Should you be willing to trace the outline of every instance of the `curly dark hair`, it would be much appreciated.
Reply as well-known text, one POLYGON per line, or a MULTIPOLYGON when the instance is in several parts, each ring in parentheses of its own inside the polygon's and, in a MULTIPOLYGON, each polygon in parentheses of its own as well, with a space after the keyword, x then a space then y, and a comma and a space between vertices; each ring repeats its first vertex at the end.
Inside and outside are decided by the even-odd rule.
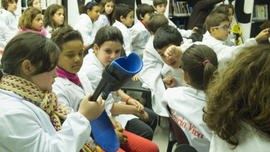
POLYGON ((243 48, 235 60, 231 61, 226 69, 211 82, 206 92, 208 99, 207 105, 204 109, 204 113, 203 118, 207 125, 211 129, 221 138, 236 147, 239 143, 239 132, 244 122, 245 123, 259 130, 264 133, 270 138, 270 97, 270 45, 259 45, 257 46, 243 48))

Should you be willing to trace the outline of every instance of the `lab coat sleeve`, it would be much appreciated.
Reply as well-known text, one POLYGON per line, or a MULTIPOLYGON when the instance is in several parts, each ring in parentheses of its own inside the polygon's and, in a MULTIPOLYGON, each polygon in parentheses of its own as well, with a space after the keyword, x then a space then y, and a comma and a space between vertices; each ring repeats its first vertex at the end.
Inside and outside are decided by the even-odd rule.
POLYGON ((57 131, 55 135, 51 135, 46 132, 40 125, 37 121, 37 116, 30 111, 26 111, 25 109, 16 109, 17 111, 0 117, 0 128, 1 132, 0 147, 0 151, 10 151, 31 152, 29 151, 37 152, 41 151, 48 152, 65 152, 69 151, 72 152, 79 151, 83 146, 89 137, 91 129, 90 128, 89 122, 82 114, 78 113, 73 113, 68 115, 65 121, 62 126, 62 131, 57 131))

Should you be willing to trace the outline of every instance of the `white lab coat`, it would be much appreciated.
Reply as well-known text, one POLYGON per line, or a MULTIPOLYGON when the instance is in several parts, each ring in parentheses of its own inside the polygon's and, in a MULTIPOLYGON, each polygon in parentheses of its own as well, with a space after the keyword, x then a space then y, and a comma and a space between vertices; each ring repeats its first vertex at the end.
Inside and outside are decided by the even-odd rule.
POLYGON ((215 134, 213 134, 210 145, 210 152, 269 152, 270 148, 270 138, 268 137, 263 133, 259 131, 247 124, 244 124, 243 122, 243 126, 241 129, 239 133, 239 145, 234 149, 232 148, 233 146, 229 144, 224 140, 219 137, 215 134))
POLYGON ((82 100, 85 96, 89 94, 93 94, 93 90, 90 82, 87 77, 82 74, 79 77, 82 87, 79 86, 75 84, 66 78, 59 77, 55 78, 55 81, 53 85, 53 92, 55 92, 57 96, 58 100, 58 103, 63 105, 73 111, 78 111, 79 105, 82 100))
POLYGON ((162 80, 161 71, 164 63, 163 62, 160 56, 154 48, 153 46, 153 42, 154 36, 152 35, 149 39, 145 47, 145 49, 143 53, 143 61, 144 65, 142 69, 139 73, 139 75, 140 79, 143 84, 143 87, 149 88, 151 90, 152 102, 152 107, 154 112, 161 116, 169 117, 168 116, 168 115, 165 108, 161 105, 161 102, 162 96, 165 90, 165 86, 162 80))
POLYGON ((168 25, 172 26, 176 28, 177 28, 177 29, 180 33, 183 38, 187 38, 192 34, 192 30, 187 30, 178 28, 169 18, 167 18, 168 20, 168 25))
POLYGON ((53 31, 52 27, 50 26, 48 26, 45 28, 47 36, 46 34, 47 39, 48 38, 51 38, 53 31))
POLYGON ((7 43, 14 35, 14 33, 13 33, 9 30, 7 26, 5 26, 4 22, 1 21, 0 24, 0 50, 3 50, 7 43))
POLYGON ((93 23, 89 16, 86 14, 81 14, 79 17, 79 19, 77 23, 74 28, 74 29, 78 30, 81 34, 84 42, 84 46, 85 45, 87 46, 92 44, 94 40, 97 30, 95 29, 97 28, 95 23, 93 23))
POLYGON ((116 20, 114 24, 112 25, 118 28, 121 32, 123 37, 124 43, 124 49, 127 56, 132 52, 131 47, 132 40, 131 35, 131 33, 129 29, 122 23, 116 20))
POLYGON ((131 46, 132 50, 141 56, 143 55, 143 52, 145 48, 146 42, 147 44, 149 37, 150 39, 151 34, 150 33, 146 28, 141 21, 139 21, 129 30, 131 31, 132 41, 131 46))
POLYGON ((161 72, 162 77, 165 78, 171 76, 175 79, 176 83, 176 86, 174 87, 181 86, 185 85, 183 78, 182 69, 180 68, 176 68, 178 69, 173 68, 166 64, 164 64, 162 69, 161 72))
MULTIPOLYGON (((79 76, 83 74, 85 74, 88 79, 91 83, 91 85, 94 91, 96 89, 99 83, 99 82, 102 78, 102 74, 105 68, 92 51, 90 51, 85 57, 83 63, 83 64, 79 72, 78 71, 79 76)), ((117 116, 114 116, 112 117, 120 123, 121 123, 122 127, 125 127, 128 121, 134 118, 138 118, 136 116, 129 114, 121 114, 117 116)), ((114 93, 112 92, 111 92, 106 101, 106 111, 110 111, 114 102, 121 103, 125 104, 125 103, 116 99, 115 95, 111 95, 114 93)))
POLYGON ((238 53, 243 47, 247 47, 249 46, 256 45, 257 43, 255 39, 253 38, 247 40, 244 44, 237 46, 227 46, 223 43, 225 43, 225 41, 218 40, 211 36, 209 32, 206 32, 203 37, 202 43, 208 46, 214 50, 217 55, 218 60, 219 64, 219 69, 223 68, 228 62, 235 58, 235 57, 238 53))
POLYGON ((97 27, 97 31, 101 28, 106 26, 110 26, 110 21, 109 21, 107 16, 104 14, 100 14, 100 15, 97 21, 95 21, 95 23, 97 27))
POLYGON ((204 92, 190 87, 178 87, 174 88, 170 88, 165 91, 162 102, 162 103, 165 108, 167 104, 173 112, 172 113, 173 117, 184 132, 191 146, 193 146, 197 151, 202 152, 208 152, 209 150, 210 142, 212 134, 208 127, 207 126, 203 121, 202 117, 203 113, 202 109, 206 104, 206 96, 204 92))
POLYGON ((26 100, 10 91, 0 89, 0 112, 1 110, 0 117, 0 151, 3 152, 9 151, 10 152, 31 152, 29 151, 37 152, 41 151, 54 152, 78 152, 82 148, 84 143, 89 139, 91 129, 88 120, 81 114, 77 112, 69 114, 62 126, 62 131, 56 131, 52 124, 49 116, 41 109, 35 105, 26 100))

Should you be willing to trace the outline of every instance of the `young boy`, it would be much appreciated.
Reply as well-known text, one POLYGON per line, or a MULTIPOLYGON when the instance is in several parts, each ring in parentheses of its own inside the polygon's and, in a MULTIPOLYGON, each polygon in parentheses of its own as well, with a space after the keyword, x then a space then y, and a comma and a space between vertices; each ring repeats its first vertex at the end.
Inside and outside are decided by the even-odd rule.
POLYGON ((156 112, 158 115, 163 116, 167 116, 167 114, 166 109, 163 108, 161 104, 161 100, 163 92, 165 91, 165 87, 163 83, 162 78, 160 73, 163 67, 163 62, 161 58, 157 52, 154 48, 153 43, 154 35, 158 28, 162 26, 168 25, 168 21, 166 17, 162 14, 153 14, 150 18, 147 24, 148 29, 151 35, 145 47, 145 49, 143 53, 143 61, 144 65, 143 68, 139 74, 140 79, 142 82, 144 87, 146 87, 150 89, 152 94, 152 107, 155 113, 156 112))
MULTIPOLYGON (((2 41, 4 46, 9 40, 10 39, 14 36, 15 36, 18 31, 19 31, 18 26, 18 21, 19 17, 15 14, 15 12, 17 8, 17 0, 1 0, 1 5, 3 8, 4 9, 0 9, 0 21, 2 22, 1 25, 3 25, 4 28, 1 27, 1 31, 3 31, 2 35, 4 35, 6 36, 1 38, 1 43, 2 41)), ((0 49, 1 51, 1 47, 0 49)))
POLYGON ((143 4, 139 5, 136 11, 137 18, 139 21, 130 29, 132 36, 132 42, 131 44, 132 50, 139 54, 141 57, 143 54, 143 52, 146 44, 151 35, 149 31, 147 29, 146 23, 150 18, 150 17, 154 11, 153 7, 147 4, 143 4))
POLYGON ((125 54, 128 55, 131 53, 131 44, 132 40, 131 37, 131 33, 129 29, 128 28, 132 26, 134 21, 134 12, 128 5, 124 4, 117 4, 115 8, 115 23, 112 25, 118 28, 121 32, 123 36, 124 44, 124 46, 125 54))
POLYGON ((206 19, 205 24, 206 28, 209 33, 209 35, 204 37, 202 42, 206 45, 213 49, 216 53, 218 58, 219 66, 219 70, 221 66, 222 68, 226 63, 234 58, 239 51, 241 47, 245 46, 255 45, 265 40, 267 40, 270 35, 270 32, 268 32, 268 29, 263 30, 254 38, 248 39, 244 44, 237 46, 229 46, 225 45, 225 41, 226 41, 230 31, 229 26, 230 28, 230 22, 228 16, 228 15, 221 13, 211 13, 206 19))

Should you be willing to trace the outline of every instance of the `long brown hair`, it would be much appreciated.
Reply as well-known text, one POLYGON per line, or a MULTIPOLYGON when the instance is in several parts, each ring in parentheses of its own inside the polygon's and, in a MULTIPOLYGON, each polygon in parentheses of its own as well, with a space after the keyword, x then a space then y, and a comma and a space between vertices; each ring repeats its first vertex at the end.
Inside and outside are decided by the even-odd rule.
POLYGON ((237 146, 239 142, 239 136, 238 134, 244 122, 261 131, 270 137, 270 71, 270 45, 259 45, 254 47, 243 48, 239 55, 232 61, 228 64, 227 68, 210 83, 207 91, 206 91, 208 99, 207 105, 204 111, 203 119, 207 123, 208 127, 214 131, 218 136, 232 145, 237 146))

